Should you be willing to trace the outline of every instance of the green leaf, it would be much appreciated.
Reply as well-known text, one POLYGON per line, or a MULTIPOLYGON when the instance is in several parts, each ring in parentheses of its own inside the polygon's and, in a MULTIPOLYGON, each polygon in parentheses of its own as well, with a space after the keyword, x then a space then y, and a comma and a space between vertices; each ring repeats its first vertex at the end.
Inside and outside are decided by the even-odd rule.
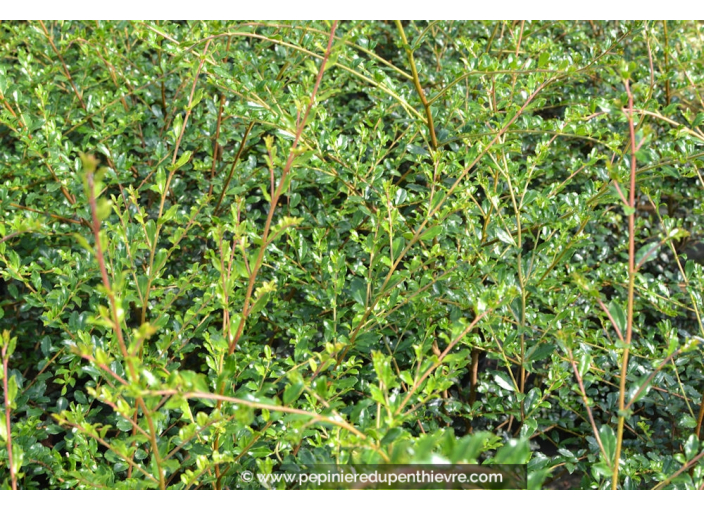
POLYGON ((353 299, 358 303, 363 306, 367 305, 366 304, 367 287, 365 282, 359 278, 354 278, 351 282, 351 294, 353 299))
POLYGON ((579 361, 578 370, 580 377, 584 378, 588 371, 591 365, 592 361, 592 356, 586 351, 581 354, 579 361))
POLYGON ((99 220, 102 221, 108 218, 112 211, 112 201, 105 198, 101 198, 97 200, 96 214, 99 220))
POLYGON ((510 439, 505 445, 498 449, 495 456, 490 461, 484 463, 493 464, 524 464, 528 462, 531 454, 529 442, 526 438, 522 438, 520 439, 510 439))
POLYGON ((475 433, 465 436, 458 440, 456 444, 452 446, 450 461, 454 463, 469 463, 474 461, 486 450, 485 446, 492 436, 491 432, 483 431, 476 431, 475 433))
POLYGON ((23 465, 24 455, 24 451, 22 447, 17 443, 13 443, 12 447, 13 455, 13 460, 11 468, 15 475, 19 473, 23 465))
POLYGON ((204 94, 204 90, 201 88, 202 89, 197 89, 191 102, 189 106, 188 105, 188 109, 193 109, 196 105, 200 103, 202 99, 204 94))
POLYGON ((499 239, 503 242, 510 245, 515 246, 515 240, 504 230, 500 228, 496 228, 496 234, 499 239))
POLYGON ((10 375, 8 380, 7 397, 7 402, 11 410, 17 406, 15 400, 18 392, 18 388, 16 379, 14 375, 10 375))
POLYGON ((283 398, 283 404, 287 405, 297 400, 303 391, 305 385, 301 382, 287 385, 284 391, 283 398))
POLYGON ((528 391, 524 400, 525 412, 532 412, 535 405, 539 404, 541 397, 541 392, 539 388, 533 388, 528 391))
POLYGON ((695 434, 691 434, 688 438, 684 445, 684 451, 686 460, 689 461, 695 457, 699 450, 699 440, 695 434))
POLYGON ((419 239, 422 240, 426 240, 431 239, 442 233, 443 229, 443 226, 439 225, 428 228, 421 235, 419 239))
POLYGON ((393 251, 392 256, 394 261, 398 259, 406 245, 405 239, 402 237, 396 237, 393 241, 392 245, 393 251))
POLYGON ((548 358, 552 353, 555 349, 555 345, 542 343, 542 344, 535 345, 528 350, 526 354, 526 361, 532 362, 537 361, 548 358))
POLYGON ((73 233, 72 235, 74 239, 78 242, 79 245, 87 251, 92 254, 93 253, 93 248, 87 240, 81 235, 77 233, 73 233))
POLYGON ((615 454, 616 446, 616 436, 613 431, 608 425, 605 424, 600 427, 599 434, 607 459, 604 460, 609 464, 613 464, 615 454))
POLYGON ((382 439, 380 443, 382 445, 386 445, 394 443, 404 432, 403 428, 396 427, 389 430, 382 439))
POLYGON ((394 198, 394 205, 400 205, 404 203, 406 201, 407 197, 407 192, 404 188, 399 188, 396 192, 394 198))
POLYGON ((430 211, 435 211, 445 202, 446 198, 446 193, 442 190, 438 190, 434 193, 431 204, 430 211))
POLYGON ((538 63, 538 68, 540 69, 544 69, 550 59, 550 55, 548 52, 544 52, 540 54, 540 55, 538 63))
POLYGON ((410 143, 407 147, 408 152, 414 155, 419 155, 424 156, 429 155, 427 151, 424 147, 416 145, 410 145, 410 143))
POLYGON ((698 112, 694 120, 692 122, 692 127, 697 127, 704 123, 704 112, 698 112))
POLYGON ((12 336, 10 330, 3 330, 0 345, 5 346, 4 357, 8 359, 12 356, 15 350, 17 343, 17 336, 12 336))
POLYGON ((623 310, 616 300, 613 300, 609 306, 609 311, 615 323, 615 325, 618 329, 621 335, 625 338, 625 336, 627 325, 627 320, 623 310))
POLYGON ((506 375, 502 373, 495 373, 494 378, 495 382, 501 387, 512 392, 517 391, 511 379, 506 375))
POLYGON ((192 155, 192 151, 184 151, 175 163, 175 164, 171 166, 171 171, 174 171, 178 169, 187 163, 190 159, 192 155))
POLYGON ((166 173, 164 167, 159 167, 157 171, 155 180, 156 182, 156 191, 161 195, 165 194, 166 180, 166 173))
POLYGON ((264 308, 269 301, 271 294, 276 291, 276 286, 275 282, 271 281, 263 283, 255 292, 254 295, 254 303, 251 308, 250 315, 256 314, 264 308))
POLYGON ((635 258, 637 264, 641 265, 644 263, 655 259, 658 250, 657 249, 660 243, 656 241, 647 244, 641 247, 637 252, 635 258))

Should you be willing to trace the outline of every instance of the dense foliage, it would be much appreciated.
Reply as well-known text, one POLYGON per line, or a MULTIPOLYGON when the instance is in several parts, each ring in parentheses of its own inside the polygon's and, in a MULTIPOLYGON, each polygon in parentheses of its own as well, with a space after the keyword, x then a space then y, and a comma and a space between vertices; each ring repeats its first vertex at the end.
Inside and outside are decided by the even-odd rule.
POLYGON ((448 462, 528 463, 529 487, 614 488, 699 488, 704 484, 702 326, 704 248, 695 242, 704 232, 704 99, 704 26, 694 22, 395 22, 289 23, 223 22, 3 22, 0 26, 0 316, 3 392, 0 432, 0 481, 7 488, 260 488, 237 477, 239 472, 278 472, 283 464, 448 462))

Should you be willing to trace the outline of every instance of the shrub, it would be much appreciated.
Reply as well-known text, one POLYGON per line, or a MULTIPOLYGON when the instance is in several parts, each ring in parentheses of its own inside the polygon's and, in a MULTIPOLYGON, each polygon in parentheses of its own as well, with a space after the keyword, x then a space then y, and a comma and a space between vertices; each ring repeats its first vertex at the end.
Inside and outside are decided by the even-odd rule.
POLYGON ((690 241, 702 235, 703 81, 702 25, 692 22, 187 22, 80 22, 10 22, 0 25, 0 173, 0 317, 4 401, 0 440, 0 478, 6 488, 258 488, 237 476, 244 469, 266 474, 292 464, 360 463, 528 463, 529 487, 634 488, 697 488, 703 485, 702 273, 690 241))

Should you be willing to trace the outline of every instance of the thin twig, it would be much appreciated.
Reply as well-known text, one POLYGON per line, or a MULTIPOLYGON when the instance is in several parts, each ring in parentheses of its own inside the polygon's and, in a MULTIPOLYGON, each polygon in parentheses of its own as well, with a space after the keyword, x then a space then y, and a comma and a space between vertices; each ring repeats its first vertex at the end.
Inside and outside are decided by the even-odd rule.
POLYGON ((415 392, 425 380, 429 376, 440 366, 441 366, 444 359, 460 340, 466 336, 476 325, 483 318, 493 310, 488 309, 476 317, 446 348, 441 354, 438 359, 421 377, 417 379, 407 393, 404 399, 396 411, 398 415, 403 409, 415 392))
POLYGON ((232 163, 229 173, 226 179, 214 210, 213 216, 217 216, 224 196, 229 186, 230 181, 233 175, 234 170, 244 150, 246 143, 248 137, 255 122, 250 122, 246 129, 241 141, 239 148, 232 163))
POLYGON ((623 351, 621 362, 621 370, 619 390, 619 407, 616 446, 612 476, 612 490, 618 490, 619 466, 621 454, 625 421, 626 402, 625 402, 630 346, 632 338, 634 313, 635 279, 637 271, 635 257, 635 200, 637 167, 636 154, 637 150, 636 146, 635 129, 633 116, 634 112, 633 97, 627 78, 624 83, 628 97, 628 119, 631 148, 631 158, 629 200, 630 209, 628 216, 629 221, 628 228, 629 237, 628 296, 626 335, 624 341, 625 345, 623 351))
POLYGON ((12 490, 17 490, 17 477, 14 468, 12 445, 12 437, 10 413, 11 409, 8 390, 9 386, 8 379, 8 367, 9 357, 7 354, 8 345, 4 345, 1 352, 3 368, 3 379, 4 401, 5 411, 6 443, 8 458, 9 468, 11 476, 11 482, 12 490))
POLYGON ((296 153, 296 149, 300 140, 310 112, 314 104, 316 95, 321 82, 325 67, 330 56, 335 33, 338 21, 333 23, 325 55, 321 63, 310 101, 300 122, 285 166, 275 192, 271 197, 271 201, 262 237, 261 246, 255 263, 250 276, 242 311, 242 317, 234 338, 229 347, 229 354, 233 353, 242 334, 246 321, 251 309, 249 305, 258 273, 262 264, 265 251, 268 245, 267 241, 276 207, 279 199, 284 190, 296 153))
POLYGON ((414 85, 425 110, 426 116, 426 120, 431 140, 431 147, 434 152, 437 148, 438 144, 435 132, 434 123, 430 103, 426 97, 420 82, 412 50, 409 46, 405 32, 400 21, 396 20, 395 22, 400 34, 410 63, 414 85))
MULTIPOLYGON (((100 221, 98 217, 95 193, 94 174, 96 163, 94 158, 86 158, 85 164, 89 165, 86 176, 87 180, 93 232, 95 240, 96 257, 99 265, 102 279, 109 300, 112 317, 112 325, 115 332, 120 350, 129 370, 131 381, 138 381, 139 377, 127 349, 123 336, 121 325, 121 320, 118 314, 117 305, 107 272, 100 236, 100 221)), ((152 450, 159 474, 159 488, 165 489, 164 473, 161 467, 161 461, 156 436, 156 432, 151 415, 141 397, 136 400, 142 409, 149 425, 152 450)))
POLYGON ((572 351, 568 350, 572 367, 580 389, 582 400, 583 400, 594 435, 603 457, 608 465, 611 466, 611 460, 607 455, 604 447, 589 404, 588 399, 582 378, 577 367, 572 351))

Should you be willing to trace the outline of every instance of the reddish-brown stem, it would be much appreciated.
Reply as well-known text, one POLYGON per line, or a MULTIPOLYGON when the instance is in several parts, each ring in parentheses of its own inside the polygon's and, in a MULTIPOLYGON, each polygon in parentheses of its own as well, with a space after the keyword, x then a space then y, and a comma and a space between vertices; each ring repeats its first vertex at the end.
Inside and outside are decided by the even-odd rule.
POLYGON ((703 396, 698 416, 696 428, 695 432, 697 436, 700 440, 704 440, 704 428, 702 427, 704 420, 704 396, 703 396))
MULTIPOLYGON (((211 168, 210 182, 209 184, 208 197, 212 196, 213 188, 213 184, 217 163, 221 158, 223 151, 219 144, 219 139, 225 98, 225 94, 221 91, 219 99, 219 106, 216 126, 216 130, 213 141, 213 154, 212 156, 213 160, 211 168)), ((229 37, 226 49, 226 56, 223 61, 226 62, 229 51, 231 39, 229 37)), ((163 97, 163 81, 162 83, 162 99, 163 97)))
POLYGON ((626 407, 625 398, 630 346, 632 338, 634 305, 636 267, 635 254, 635 201, 637 164, 636 155, 637 151, 635 133, 633 96, 628 79, 624 81, 628 99, 628 120, 631 150, 630 185, 628 203, 629 207, 628 214, 629 251, 627 325, 621 364, 621 372, 619 388, 619 411, 615 453, 612 476, 612 490, 618 489, 619 466, 622 446, 626 407))
POLYGON ((578 369, 571 350, 569 352, 571 364, 580 389, 582 399, 584 403, 588 416, 588 418, 598 445, 607 465, 611 465, 611 459, 609 459, 601 440, 599 432, 594 419, 593 414, 589 405, 587 396, 583 381, 578 369))
POLYGON ((470 406, 473 405, 476 400, 477 392, 478 375, 479 357, 480 351, 477 349, 473 349, 471 353, 471 365, 470 371, 471 377, 470 384, 471 384, 470 391, 469 400, 468 402, 470 406))
POLYGON ((122 384, 126 386, 129 384, 126 380, 121 377, 108 367, 107 365, 98 363, 96 359, 93 356, 85 354, 80 354, 81 357, 96 364, 100 368, 105 371, 122 384))
MULTIPOLYGON (((47 29, 44 23, 40 20, 39 22, 53 50, 61 63, 63 70, 65 76, 69 82, 78 100, 81 107, 87 114, 89 113, 85 102, 82 95, 78 89, 61 53, 59 51, 54 42, 53 38, 47 29)), ((67 197, 72 204, 75 204, 75 200, 68 196, 68 191, 62 186, 62 191, 67 197)), ((107 160, 110 167, 115 168, 114 164, 108 156, 107 160)), ((91 118, 88 118, 88 123, 94 128, 93 122, 91 118)), ((123 188, 119 185, 121 190, 123 188)))
POLYGON ((102 279, 110 304, 113 326, 118 342, 120 350, 126 362, 132 378, 136 379, 136 373, 134 367, 128 354, 121 327, 121 322, 118 315, 116 301, 111 286, 106 267, 105 260, 100 235, 100 221, 98 217, 94 185, 94 175, 92 171, 88 171, 87 176, 89 199, 92 221, 91 225, 92 231, 95 241, 95 246, 96 258, 98 262, 102 279))
POLYGON ((367 439, 367 436, 345 420, 338 417, 340 415, 327 416, 304 410, 270 404, 261 403, 212 393, 195 391, 193 392, 180 393, 176 390, 159 390, 146 392, 149 395, 172 396, 179 396, 185 399, 201 399, 214 400, 231 403, 245 407, 256 409, 263 409, 272 411, 311 417, 314 421, 318 421, 331 424, 347 430, 363 440, 367 439))
POLYGON ((228 175, 226 179, 214 210, 213 216, 217 216, 224 196, 229 186, 230 181, 233 175, 234 170, 244 150, 247 139, 249 135, 254 124, 253 122, 250 122, 246 129, 242 139, 238 150, 233 161, 228 175))
MULTIPOLYGON (((668 73, 669 71, 669 50, 668 35, 667 20, 663 20, 664 42, 664 58, 665 72, 668 73)), ((669 76, 665 82, 666 101, 666 105, 669 106, 671 100, 670 83, 669 76)))
POLYGON ((7 344, 2 349, 3 379, 4 400, 5 412, 5 423, 7 436, 6 445, 8 456, 9 468, 11 476, 11 482, 12 490, 17 490, 17 479, 13 464, 12 439, 10 413, 10 405, 8 389, 9 388, 8 377, 8 366, 9 356, 7 356, 7 344))
POLYGON ((704 451, 702 451, 688 462, 681 468, 677 471, 671 475, 665 480, 656 485, 652 490, 659 490, 669 484, 672 480, 676 478, 681 474, 691 468, 697 465, 704 457, 704 451))
POLYGON ((47 212, 38 210, 33 208, 14 203, 10 203, 9 206, 15 208, 32 212, 44 215, 63 223, 82 224, 80 220, 71 219, 47 212))
POLYGON ((441 365, 444 359, 457 344, 460 340, 470 333, 479 321, 493 310, 487 310, 475 317, 475 318, 453 341, 449 343, 436 362, 422 374, 422 376, 415 381, 413 385, 408 391, 405 398, 397 409, 396 414, 398 414, 403 410, 410 399, 415 392, 425 380, 428 377, 441 365))
MULTIPOLYGON (((237 331, 233 339, 228 338, 230 355, 235 351, 250 312, 250 302, 258 272, 263 262, 264 253, 268 246, 268 238, 273 218, 279 198, 284 191, 287 176, 292 166, 295 156, 295 152, 303 132, 309 114, 312 107, 328 60, 330 55, 337 25, 337 20, 333 23, 326 51, 321 64, 310 100, 302 119, 297 119, 297 131, 278 185, 274 191, 272 187, 271 201, 262 237, 261 246, 254 267, 248 270, 250 275, 240 320, 237 331)), ((217 212, 228 186, 238 159, 245 145, 246 139, 253 125, 250 123, 241 142, 240 148, 231 168, 230 172, 223 188, 215 210, 217 212)), ((219 465, 215 465, 216 478, 215 489, 221 489, 221 475, 219 465)), ((214 450, 219 451, 219 434, 214 441, 214 450)), ((218 389, 219 394, 224 392, 224 382, 218 389)), ((218 410, 224 400, 220 399, 217 404, 218 410)))
POLYGON ((678 349, 666 358, 661 363, 648 377, 640 386, 638 390, 626 405, 625 408, 626 409, 630 408, 638 399, 641 394, 647 389, 650 383, 654 378, 664 367, 668 363, 673 359, 680 353, 681 349, 678 349))
MULTIPOLYGON (((96 258, 99 265, 102 279, 110 304, 113 326, 121 353, 127 365, 132 381, 138 381, 138 375, 127 349, 122 332, 121 323, 118 313, 116 299, 112 290, 106 267, 104 255, 100 238, 100 221, 98 217, 94 185, 94 168, 89 168, 87 174, 88 191, 92 222, 92 228, 95 241, 96 258)), ((161 466, 161 461, 156 438, 156 434, 151 415, 148 411, 143 400, 140 396, 137 401, 147 420, 150 431, 150 439, 153 453, 159 474, 159 485, 161 489, 165 489, 164 475, 161 466)), ((95 165, 95 160, 88 164, 95 165)))
POLYGON ((622 201, 625 206, 628 206, 628 202, 621 190, 621 189, 617 181, 614 180, 614 185, 622 201))
MULTIPOLYGON (((192 103, 201 69, 207 56, 210 40, 206 44, 194 78, 183 123, 173 150, 173 154, 171 164, 173 167, 177 161, 179 148, 188 123, 192 108, 192 103)), ((153 244, 150 248, 149 273, 145 294, 143 298, 141 319, 141 323, 145 322, 152 282, 154 278, 153 269, 154 263, 154 259, 157 249, 157 244, 162 224, 158 221, 153 244)), ((166 197, 169 192, 171 182, 177 169, 175 167, 168 174, 164 190, 161 197, 158 214, 158 218, 162 217, 166 197)))
POLYGON ((213 188, 213 181, 215 176, 215 172, 222 150, 219 141, 221 127, 221 123, 224 104, 224 94, 220 93, 219 106, 215 133, 213 139, 212 160, 210 180, 208 194, 209 198, 212 194, 213 188))
POLYGON ((618 325, 610 312, 603 302, 598 298, 598 302, 602 309, 606 314, 614 328, 620 340, 623 342, 625 341, 622 333, 618 325))
POLYGON ((288 158, 277 187, 272 197, 262 236, 262 240, 258 255, 250 276, 243 307, 241 320, 234 338, 229 347, 229 354, 233 353, 242 334, 250 309, 250 303, 257 275, 263 262, 264 253, 268 245, 267 241, 276 207, 285 185, 295 157, 296 149, 300 140, 310 112, 313 106, 315 99, 326 65, 331 53, 334 36, 337 26, 337 20, 332 25, 331 32, 325 54, 321 63, 312 94, 308 105, 302 118, 298 124, 297 130, 288 158))
POLYGON ((51 35, 47 29, 43 21, 40 20, 39 22, 51 46, 58 58, 61 63, 66 77, 69 81, 74 92, 83 110, 87 110, 82 96, 78 90, 65 62, 61 54, 55 44, 51 35))

